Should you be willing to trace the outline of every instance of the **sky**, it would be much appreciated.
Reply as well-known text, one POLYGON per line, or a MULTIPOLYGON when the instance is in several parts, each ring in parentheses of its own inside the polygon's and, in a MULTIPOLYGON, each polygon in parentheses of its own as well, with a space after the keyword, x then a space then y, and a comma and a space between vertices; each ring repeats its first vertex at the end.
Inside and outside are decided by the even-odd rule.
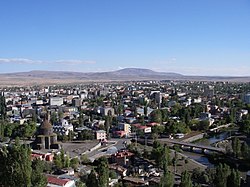
POLYGON ((36 70, 71 71, 82 72, 112 71, 130 67, 146 68, 162 72, 173 72, 187 75, 250 76, 250 0, 244 0, 38 0, 0 0, 0 73, 17 72, 36 70))

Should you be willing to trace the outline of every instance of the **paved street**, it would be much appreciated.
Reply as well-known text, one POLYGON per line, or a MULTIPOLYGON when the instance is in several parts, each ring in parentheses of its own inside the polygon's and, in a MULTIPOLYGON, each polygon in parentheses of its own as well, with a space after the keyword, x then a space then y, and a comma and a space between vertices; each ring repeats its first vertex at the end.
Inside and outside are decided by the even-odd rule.
POLYGON ((98 149, 86 154, 89 158, 89 159, 93 161, 93 160, 102 156, 104 156, 110 154, 110 151, 106 151, 113 148, 114 147, 118 150, 119 150, 125 147, 124 141, 126 141, 129 139, 110 139, 108 142, 108 144, 98 149))

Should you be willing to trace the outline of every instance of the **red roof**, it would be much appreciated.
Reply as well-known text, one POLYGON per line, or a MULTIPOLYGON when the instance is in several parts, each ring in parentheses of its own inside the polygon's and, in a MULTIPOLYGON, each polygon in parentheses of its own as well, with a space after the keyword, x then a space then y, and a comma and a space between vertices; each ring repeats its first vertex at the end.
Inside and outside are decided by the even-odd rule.
POLYGON ((69 181, 72 181, 68 179, 62 179, 51 176, 47 176, 47 179, 48 183, 56 185, 62 186, 66 185, 69 181))
POLYGON ((133 126, 138 128, 139 127, 142 125, 138 123, 136 124, 132 124, 133 126))
POLYGON ((161 124, 154 122, 153 122, 151 123, 149 123, 148 126, 157 126, 161 124))
POLYGON ((113 155, 114 156, 117 158, 128 156, 130 156, 134 155, 134 153, 127 151, 123 151, 119 152, 113 155))
POLYGON ((145 129, 149 127, 145 126, 140 126, 137 128, 141 129, 145 129))

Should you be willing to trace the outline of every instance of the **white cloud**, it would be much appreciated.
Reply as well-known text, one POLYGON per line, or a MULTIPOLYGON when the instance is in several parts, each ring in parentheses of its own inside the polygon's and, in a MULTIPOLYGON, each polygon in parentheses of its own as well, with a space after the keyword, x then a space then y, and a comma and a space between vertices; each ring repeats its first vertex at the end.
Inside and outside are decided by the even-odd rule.
POLYGON ((87 60, 83 60, 71 59, 67 60, 67 59, 53 61, 49 61, 35 60, 23 58, 0 58, 0 64, 11 64, 9 63, 18 64, 52 64, 54 63, 66 65, 71 65, 88 64, 93 64, 97 63, 95 61, 87 60))
POLYGON ((7 63, 22 64, 38 64, 43 62, 38 60, 34 60, 23 58, 0 58, 0 63, 3 64, 7 63))
POLYGON ((72 59, 74 60, 59 60, 55 61, 55 63, 67 65, 72 65, 87 64, 96 64, 96 62, 95 61, 85 60, 78 60, 72 59))

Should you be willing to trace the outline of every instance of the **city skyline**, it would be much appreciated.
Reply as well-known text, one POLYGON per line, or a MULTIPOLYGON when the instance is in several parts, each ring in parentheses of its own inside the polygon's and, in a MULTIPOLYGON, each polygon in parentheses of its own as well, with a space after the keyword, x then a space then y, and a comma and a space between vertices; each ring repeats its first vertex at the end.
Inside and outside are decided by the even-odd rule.
POLYGON ((188 1, 135 1, 83 1, 77 0, 73 2, 61 0, 35 2, 30 0, 22 1, 0 1, 0 23, 1 27, 0 34, 0 73, 17 72, 36 70, 71 71, 80 72, 96 72, 111 71, 129 67, 145 68, 163 72, 173 72, 188 75, 250 76, 250 55, 250 11, 250 2, 245 0, 235 1, 217 1, 213 0, 199 1, 192 0, 188 1))

